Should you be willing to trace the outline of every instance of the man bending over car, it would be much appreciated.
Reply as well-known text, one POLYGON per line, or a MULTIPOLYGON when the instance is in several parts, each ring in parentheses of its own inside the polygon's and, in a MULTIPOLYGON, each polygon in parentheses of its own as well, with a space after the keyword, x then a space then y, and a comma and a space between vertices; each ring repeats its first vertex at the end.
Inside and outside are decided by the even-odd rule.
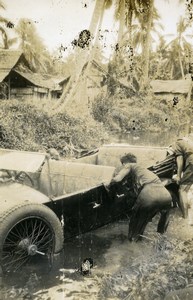
POLYGON ((157 232, 162 233, 166 231, 169 221, 169 213, 171 206, 172 202, 172 198, 170 194, 164 186, 158 176, 153 173, 145 168, 141 167, 137 162, 136 156, 131 153, 123 155, 120 160, 123 166, 121 170, 111 181, 109 187, 115 183, 121 182, 126 180, 126 184, 130 182, 127 178, 131 177, 131 181, 135 192, 136 197, 136 201, 132 209, 131 217, 129 222, 129 226, 128 237, 130 241, 137 241, 141 239, 143 235, 145 229, 147 225, 157 213, 160 213, 161 215, 157 228, 157 232))

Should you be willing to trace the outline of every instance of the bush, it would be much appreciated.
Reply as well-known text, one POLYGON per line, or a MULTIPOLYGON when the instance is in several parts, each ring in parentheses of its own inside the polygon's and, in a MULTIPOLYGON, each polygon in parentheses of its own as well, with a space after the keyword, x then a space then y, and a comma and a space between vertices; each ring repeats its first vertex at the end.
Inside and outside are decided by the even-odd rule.
POLYGON ((111 114, 112 107, 114 104, 114 100, 115 99, 111 98, 110 99, 102 94, 99 94, 95 99, 92 104, 92 108, 91 106, 93 116, 95 120, 99 121, 100 122, 104 122, 104 121, 107 117, 110 112, 111 114))
POLYGON ((9 101, 1 101, 0 114, 0 147, 5 148, 30 151, 45 151, 49 148, 55 148, 62 154, 71 154, 82 149, 89 149, 97 147, 101 144, 106 137, 106 134, 101 125, 89 117, 87 119, 79 117, 77 118, 70 116, 65 113, 62 113, 50 116, 45 112, 30 104, 14 100, 9 101))
POLYGON ((93 115, 96 120, 103 123, 105 127, 109 130, 114 130, 120 132, 130 132, 136 131, 141 132, 145 131, 154 132, 166 131, 178 128, 183 120, 187 122, 189 118, 188 112, 188 108, 186 107, 183 108, 173 107, 171 103, 165 102, 164 104, 161 100, 155 99, 151 93, 142 93, 144 94, 139 94, 128 98, 118 97, 110 97, 98 96, 95 100, 92 107, 93 111, 93 115))

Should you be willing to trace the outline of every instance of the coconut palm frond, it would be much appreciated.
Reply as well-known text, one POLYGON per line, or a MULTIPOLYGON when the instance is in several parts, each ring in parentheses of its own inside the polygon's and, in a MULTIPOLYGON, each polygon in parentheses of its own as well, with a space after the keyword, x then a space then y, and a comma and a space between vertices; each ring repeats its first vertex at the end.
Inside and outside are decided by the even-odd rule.
POLYGON ((189 38, 193 38, 193 34, 186 34, 185 36, 189 38))
POLYGON ((2 1, 0 1, 0 7, 1 9, 5 9, 6 8, 2 1))
POLYGON ((158 12, 157 8, 154 7, 153 12, 153 19, 157 21, 161 19, 161 18, 158 12))
POLYGON ((105 9, 109 9, 112 5, 113 1, 111 0, 105 0, 105 9))
POLYGON ((8 24, 9 20, 8 19, 1 16, 0 17, 0 23, 2 23, 6 25, 8 24))
POLYGON ((5 49, 8 49, 8 38, 6 30, 2 27, 0 27, 0 32, 2 36, 3 46, 4 44, 3 48, 5 49))

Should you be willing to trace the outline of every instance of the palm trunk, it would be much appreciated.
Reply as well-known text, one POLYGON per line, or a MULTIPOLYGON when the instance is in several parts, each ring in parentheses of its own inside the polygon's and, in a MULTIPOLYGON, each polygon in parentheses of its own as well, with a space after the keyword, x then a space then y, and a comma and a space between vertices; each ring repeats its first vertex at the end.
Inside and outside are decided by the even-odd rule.
POLYGON ((101 13, 103 13, 104 8, 105 0, 96 0, 96 2, 94 10, 90 24, 89 28, 89 32, 90 31, 92 35, 94 35, 97 29, 100 17, 101 17, 101 13))
POLYGON ((173 77, 174 65, 172 64, 171 70, 170 73, 170 78, 172 81, 173 77))
MULTIPOLYGON (((128 13, 129 14, 128 19, 129 20, 128 25, 129 30, 128 31, 128 39, 129 45, 133 50, 134 51, 132 36, 132 26, 133 14, 133 10, 131 6, 130 9, 128 13)), ((132 58, 131 56, 132 60, 132 62, 130 59, 129 66, 130 71, 131 69, 129 78, 130 85, 133 81, 133 55, 132 58)))
POLYGON ((90 61, 94 58, 96 49, 99 42, 100 32, 101 27, 102 25, 105 9, 105 2, 104 0, 103 5, 100 9, 101 12, 98 19, 98 24, 94 27, 96 27, 95 32, 97 31, 97 33, 94 43, 93 47, 90 52, 89 62, 90 64, 90 61))
MULTIPOLYGON (((85 65, 87 61, 90 65, 91 55, 93 56, 93 48, 90 52, 89 50, 85 51, 85 49, 78 49, 77 58, 78 56, 77 62, 77 66, 76 70, 77 70, 71 77, 61 96, 60 100, 52 110, 53 113, 57 113, 61 111, 62 109, 66 108, 68 103, 70 102, 77 90, 82 76, 84 64, 85 65)), ((99 22, 100 22, 101 15, 103 16, 105 1, 106 0, 97 0, 96 3, 94 10, 89 28, 89 30, 94 37, 96 30, 97 32, 99 22)))
POLYGON ((148 81, 149 69, 149 60, 151 41, 151 30, 152 26, 153 12, 154 2, 153 0, 149 0, 149 8, 147 16, 148 19, 146 25, 147 26, 146 33, 146 38, 144 42, 143 49, 142 70, 143 69, 142 73, 141 84, 141 89, 143 89, 146 85, 148 81))
POLYGON ((182 78, 185 79, 185 77, 183 67, 181 56, 180 51, 178 52, 179 60, 180 67, 182 78))
POLYGON ((178 50, 179 48, 178 53, 178 55, 180 67, 182 78, 185 79, 183 67, 181 56, 180 50, 181 48, 182 35, 181 31, 179 31, 178 38, 178 45, 179 43, 178 50))
POLYGON ((128 16, 129 21, 128 26, 129 30, 128 31, 128 36, 129 44, 132 48, 133 47, 132 34, 132 25, 133 15, 133 11, 131 10, 127 13, 129 13, 129 18, 128 16))
POLYGON ((119 27, 117 40, 117 44, 120 45, 122 40, 124 30, 125 22, 125 0, 122 0, 121 3, 120 18, 119 27))
POLYGON ((0 27, 0 33, 1 33, 4 46, 4 49, 8 49, 9 48, 8 45, 8 38, 6 33, 4 29, 0 27))
POLYGON ((120 54, 123 35, 125 22, 125 0, 120 0, 120 9, 119 26, 117 38, 117 43, 115 44, 119 47, 116 47, 112 55, 112 61, 116 61, 118 64, 120 54))
POLYGON ((121 53, 123 49, 122 50, 123 35, 125 23, 125 0, 120 0, 120 9, 119 26, 117 40, 117 46, 114 52, 112 61, 113 60, 115 61, 116 65, 119 65, 120 61, 121 53))
POLYGON ((158 60, 157 68, 155 74, 154 79, 159 79, 160 77, 161 63, 161 59, 159 56, 159 62, 158 60))

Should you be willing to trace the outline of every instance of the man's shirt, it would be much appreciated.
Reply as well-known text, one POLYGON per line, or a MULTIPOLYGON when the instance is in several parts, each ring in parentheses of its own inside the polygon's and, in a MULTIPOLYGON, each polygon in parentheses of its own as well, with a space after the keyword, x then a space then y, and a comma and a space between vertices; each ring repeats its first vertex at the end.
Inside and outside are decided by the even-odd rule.
POLYGON ((172 145, 172 149, 173 149, 176 156, 180 156, 182 155, 185 161, 185 167, 190 164, 193 164, 193 141, 192 141, 187 138, 181 138, 183 139, 179 139, 172 145))
POLYGON ((159 179, 157 175, 147 169, 140 166, 139 164, 135 163, 129 163, 125 165, 118 174, 118 175, 115 176, 112 181, 115 182, 119 182, 121 181, 129 175, 131 175, 132 179, 132 183, 136 190, 139 192, 144 185, 147 184, 152 183, 161 184, 161 180, 159 179))

